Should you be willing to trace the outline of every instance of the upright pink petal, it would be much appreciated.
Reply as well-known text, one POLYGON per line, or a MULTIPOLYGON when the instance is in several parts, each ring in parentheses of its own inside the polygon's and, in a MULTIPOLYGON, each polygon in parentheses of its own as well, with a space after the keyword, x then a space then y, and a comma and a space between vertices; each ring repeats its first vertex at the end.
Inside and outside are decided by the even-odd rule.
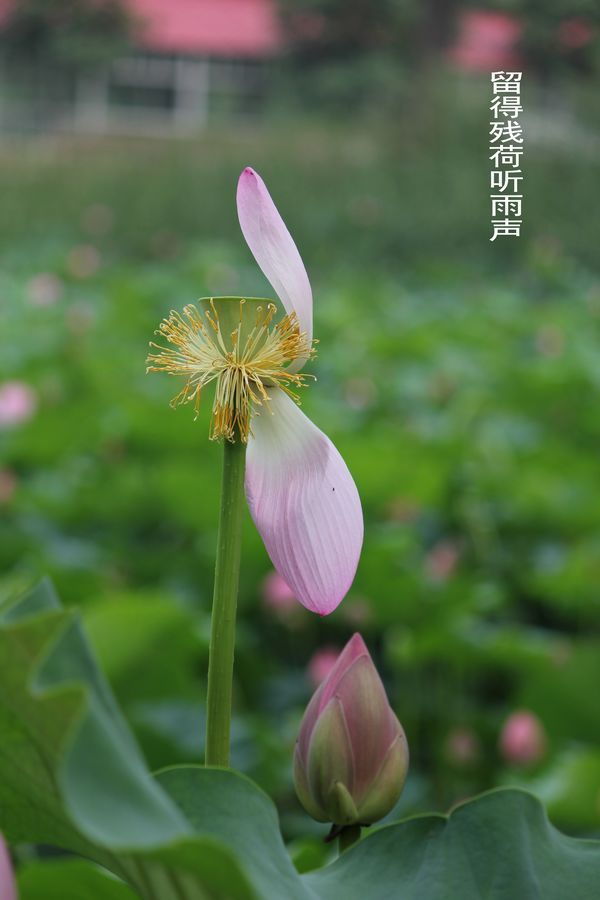
POLYGON ((363 539, 363 517, 357 489, 345 463, 331 441, 307 418, 290 398, 280 389, 272 389, 269 409, 265 404, 252 422, 253 435, 248 444, 246 491, 251 514, 264 542, 273 564, 305 607, 321 615, 329 614, 337 607, 351 586, 356 571, 363 539))
POLYGON ((338 690, 339 685, 344 676, 360 658, 371 659, 363 638, 359 633, 355 633, 347 643, 338 657, 328 676, 326 681, 322 686, 322 692, 317 691, 315 695, 318 699, 318 706, 317 713, 321 712, 338 690))
POLYGON ((0 833, 0 900, 17 900, 17 894, 9 854, 2 835, 0 833))
POLYGON ((312 293, 307 273, 297 248, 262 179, 252 168, 246 168, 240 176, 237 191, 237 206, 240 225, 247 243, 257 263, 281 300, 287 313, 296 313, 302 331, 306 332, 308 339, 312 340, 312 293))
POLYGON ((353 795, 357 803, 361 802, 373 779, 373 772, 377 770, 382 763, 390 747, 400 732, 399 722, 391 711, 384 687, 369 655, 357 659, 339 681, 335 693, 341 704, 344 711, 347 729, 354 756, 354 767, 353 795))
POLYGON ((307 758, 308 744, 315 724, 318 717, 335 694, 340 680, 356 660, 362 657, 369 658, 368 650, 360 633, 355 633, 338 656, 337 660, 326 679, 321 684, 313 695, 309 703, 304 716, 298 744, 301 758, 305 763, 307 758))

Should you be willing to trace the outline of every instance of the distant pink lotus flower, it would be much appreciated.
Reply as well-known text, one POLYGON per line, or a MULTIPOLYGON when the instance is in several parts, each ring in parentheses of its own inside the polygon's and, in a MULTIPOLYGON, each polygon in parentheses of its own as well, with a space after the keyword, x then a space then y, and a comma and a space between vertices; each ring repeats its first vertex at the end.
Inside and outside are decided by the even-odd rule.
POLYGON ((363 540, 363 516, 358 492, 346 464, 332 442, 300 411, 293 388, 302 386, 307 376, 300 371, 313 354, 312 291, 300 254, 261 178, 249 167, 238 178, 237 207, 242 232, 256 261, 280 299, 286 315, 276 322, 277 307, 271 303, 249 304, 245 298, 206 298, 203 310, 191 304, 180 313, 174 311, 161 324, 158 331, 172 346, 166 347, 153 343, 148 370, 187 375, 187 383, 171 404, 193 402, 197 410, 205 386, 215 383, 211 438, 248 443, 245 485, 249 509, 275 568, 301 604, 322 616, 331 613, 344 598, 354 579, 363 540))
POLYGON ((51 273, 43 272, 34 276, 27 282, 26 291, 30 302, 33 306, 40 307, 48 307, 57 303, 63 292, 63 284, 59 277, 51 273))
POLYGON ((101 259, 98 249, 92 245, 86 244, 73 247, 69 253, 67 259, 67 267, 70 274, 77 279, 85 279, 94 275, 100 267, 101 259))
POLYGON ((571 18, 560 23, 558 30, 559 38, 560 42, 564 48, 572 50, 580 49, 590 43, 594 36, 594 30, 588 22, 581 18, 571 18))
POLYGON ((352 408, 359 411, 365 410, 373 406, 377 398, 377 389, 375 383, 370 379, 366 378, 352 377, 344 384, 344 393, 347 404, 352 408))
POLYGON ((468 9, 462 11, 459 17, 456 39, 448 54, 450 60, 462 70, 474 72, 489 71, 496 69, 516 69, 522 64, 517 48, 522 31, 522 24, 517 17, 497 11, 468 9))
POLYGON ((328 646, 324 646, 315 652, 309 661, 307 668, 309 679, 314 688, 317 688, 330 673, 335 665, 340 654, 339 648, 328 646))
POLYGON ((297 601, 293 591, 277 571, 273 570, 267 574, 262 584, 262 594, 265 605, 274 610, 279 611, 283 611, 291 609, 297 609, 297 601))
POLYGON ((17 478, 14 472, 9 469, 0 469, 0 504, 4 504, 10 502, 16 490, 18 482, 17 478))
POLYGON ((447 737, 445 747, 447 757, 450 762, 458 766, 467 766, 476 762, 481 754, 481 747, 479 739, 475 732, 471 728, 465 727, 457 727, 450 732, 447 737))
POLYGON ((373 618, 373 606, 371 600, 358 596, 349 601, 344 604, 343 616, 346 622, 353 628, 359 628, 369 623, 373 618))
POLYGON ((0 900, 17 900, 17 893, 9 853, 1 833, 0 834, 0 900))
POLYGON ((564 350, 565 344, 565 339, 564 332, 559 327, 549 324, 541 327, 535 334, 535 344, 539 353, 550 358, 556 358, 561 356, 564 350))
POLYGON ((391 810, 402 791, 408 768, 408 747, 403 730, 389 704, 383 685, 361 636, 355 633, 339 656, 333 668, 312 697, 303 718, 294 756, 294 777, 297 794, 306 811, 318 821, 329 822, 342 826, 356 824, 367 825, 379 820, 391 810))
POLYGON ((440 582, 446 581, 452 576, 459 559, 459 551, 457 546, 454 542, 447 540, 441 540, 431 548, 425 559, 425 566, 427 574, 432 580, 440 582))
POLYGON ((99 237, 104 235, 110 231, 114 223, 114 213, 112 209, 103 203, 93 203, 83 211, 81 222, 84 229, 91 235, 95 237, 99 237))
POLYGON ((505 760, 514 765, 528 765, 540 761, 545 754, 547 743, 546 733, 540 720, 534 713, 528 710, 519 710, 512 713, 506 720, 503 726, 500 738, 500 750, 505 760))
POLYGON ((34 391, 26 383, 19 381, 10 381, 0 384, 0 426, 14 426, 28 421, 34 414, 37 407, 37 399, 34 391))

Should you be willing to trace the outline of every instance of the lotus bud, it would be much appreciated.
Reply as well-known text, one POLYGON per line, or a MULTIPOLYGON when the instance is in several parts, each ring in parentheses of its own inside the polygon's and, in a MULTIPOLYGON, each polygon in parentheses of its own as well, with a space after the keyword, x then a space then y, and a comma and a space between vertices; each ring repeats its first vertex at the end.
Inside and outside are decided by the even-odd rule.
POLYGON ((294 777, 297 794, 306 811, 319 822, 331 822, 336 826, 369 825, 385 816, 393 807, 401 793, 408 769, 408 749, 405 734, 390 706, 382 683, 361 635, 355 634, 343 650, 333 668, 312 697, 303 718, 294 756, 294 777))

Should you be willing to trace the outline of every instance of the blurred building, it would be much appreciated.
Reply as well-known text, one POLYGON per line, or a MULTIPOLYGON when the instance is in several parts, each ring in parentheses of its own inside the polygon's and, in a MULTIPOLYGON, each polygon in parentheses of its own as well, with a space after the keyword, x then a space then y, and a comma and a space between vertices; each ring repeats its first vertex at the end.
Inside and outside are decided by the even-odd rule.
MULTIPOLYGON (((250 115, 258 109, 264 96, 270 63, 282 48, 282 33, 274 0, 125 0, 133 25, 130 51, 104 64, 59 74, 48 71, 40 90, 37 78, 35 96, 4 80, 0 121, 4 130, 70 130, 88 132, 191 132, 222 115, 250 115)), ((7 20, 14 0, 0 0, 0 23, 7 20)))

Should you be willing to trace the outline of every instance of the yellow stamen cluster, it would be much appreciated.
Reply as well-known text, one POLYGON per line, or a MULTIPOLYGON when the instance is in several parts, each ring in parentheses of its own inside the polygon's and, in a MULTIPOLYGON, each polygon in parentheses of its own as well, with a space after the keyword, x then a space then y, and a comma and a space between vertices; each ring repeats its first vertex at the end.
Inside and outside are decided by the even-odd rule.
POLYGON ((188 379, 183 389, 170 403, 173 407, 193 400, 197 416, 203 388, 215 380, 216 386, 212 412, 211 439, 241 440, 246 442, 251 431, 250 424, 254 406, 269 405, 268 387, 279 387, 298 403, 300 398, 291 389, 304 386, 307 376, 289 371, 288 365, 296 359, 313 357, 315 351, 305 333, 301 332, 295 312, 285 316, 272 326, 272 320, 277 310, 273 303, 256 307, 253 327, 249 331, 244 322, 244 299, 239 300, 239 323, 230 335, 223 334, 216 305, 212 299, 203 315, 193 303, 185 307, 182 315, 174 310, 162 321, 156 333, 175 347, 163 347, 153 342, 149 345, 160 352, 149 354, 147 371, 186 375, 188 379))

